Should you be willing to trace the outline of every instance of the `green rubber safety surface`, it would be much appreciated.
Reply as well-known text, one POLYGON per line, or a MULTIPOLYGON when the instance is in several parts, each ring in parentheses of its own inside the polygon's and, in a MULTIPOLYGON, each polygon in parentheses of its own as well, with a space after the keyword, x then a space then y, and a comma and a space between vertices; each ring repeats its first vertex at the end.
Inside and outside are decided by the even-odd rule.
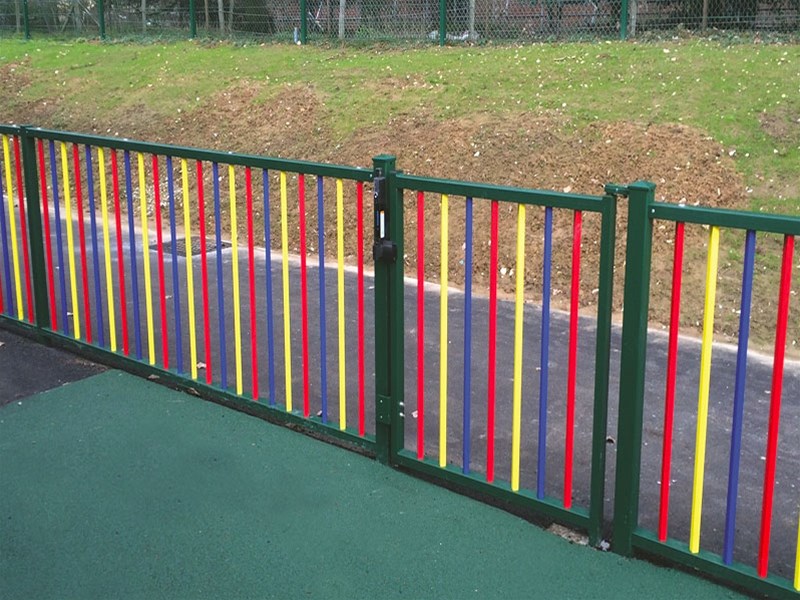
POLYGON ((110 371, 0 408, 0 595, 3 599, 70 598, 230 598, 588 598, 734 598, 737 594, 687 574, 571 544, 514 516, 401 473, 347 451, 119 371, 110 371))

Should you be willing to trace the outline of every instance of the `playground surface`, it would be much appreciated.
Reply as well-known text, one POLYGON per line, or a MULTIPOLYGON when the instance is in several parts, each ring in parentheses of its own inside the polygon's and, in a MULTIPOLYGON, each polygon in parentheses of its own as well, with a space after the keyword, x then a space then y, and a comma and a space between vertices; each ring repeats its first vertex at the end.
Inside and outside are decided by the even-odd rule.
MULTIPOLYGON (((396 471, 364 457, 123 372, 109 370, 65 384, 6 404, 0 411, 0 598, 314 598, 487 598, 733 598, 739 595, 692 575, 576 545, 505 512, 396 471)), ((12 372, 0 373, 0 389, 5 389, 12 372)))

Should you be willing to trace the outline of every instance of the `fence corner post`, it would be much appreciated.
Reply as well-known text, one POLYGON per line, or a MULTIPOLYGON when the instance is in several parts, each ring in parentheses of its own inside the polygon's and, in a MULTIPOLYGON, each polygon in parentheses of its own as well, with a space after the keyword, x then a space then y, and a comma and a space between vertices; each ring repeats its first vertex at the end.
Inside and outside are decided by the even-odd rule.
POLYGON ((47 291, 46 268, 44 253, 44 244, 50 241, 43 239, 39 191, 38 187, 39 181, 36 156, 35 139, 29 132, 30 126, 21 126, 20 131, 20 138, 22 154, 23 182, 25 194, 27 223, 29 238, 30 252, 36 326, 40 328, 50 328, 50 318, 47 291))
POLYGON ((29 5, 28 0, 23 0, 23 15, 24 37, 25 40, 30 40, 31 38, 30 26, 29 13, 29 5))
POLYGON ((438 40, 439 46, 445 46, 446 42, 446 0, 439 0, 439 36, 438 40))
POLYGON ((620 5, 619 25, 620 29, 620 40, 624 41, 627 40, 628 34, 629 6, 629 0, 621 0, 620 5))
POLYGON ((614 512, 613 551, 629 557, 633 552, 633 535, 638 524, 638 513, 645 374, 652 242, 652 224, 650 210, 655 198, 655 184, 647 182, 637 182, 626 187, 607 186, 606 191, 611 194, 627 196, 629 201, 626 249, 626 260, 623 305, 623 320, 619 399, 619 411, 614 512))
POLYGON ((308 18, 307 0, 300 0, 300 11, 301 15, 300 24, 300 42, 303 46, 307 44, 308 18))
POLYGON ((383 155, 373 158, 374 237, 373 256, 375 267, 375 382, 376 454, 380 462, 391 465, 396 462, 396 456, 403 447, 404 440, 404 317, 403 216, 402 191, 395 185, 396 161, 394 156, 383 155))
POLYGON ((197 35, 197 28, 196 9, 195 0, 189 0, 189 35, 190 39, 195 39, 197 35))
POLYGON ((105 11, 104 0, 97 0, 96 5, 98 16, 98 20, 99 36, 101 41, 104 41, 106 38, 105 23, 105 11))

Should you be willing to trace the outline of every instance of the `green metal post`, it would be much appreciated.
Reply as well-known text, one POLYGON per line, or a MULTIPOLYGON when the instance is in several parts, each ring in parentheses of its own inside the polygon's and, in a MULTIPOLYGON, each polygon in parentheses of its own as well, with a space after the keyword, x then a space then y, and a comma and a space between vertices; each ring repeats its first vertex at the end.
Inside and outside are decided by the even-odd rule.
POLYGON ((197 28, 196 9, 195 0, 189 0, 189 19, 190 35, 190 39, 195 39, 197 34, 197 28))
POLYGON ((96 7, 97 5, 98 16, 99 36, 101 40, 106 40, 105 21, 105 13, 104 0, 97 0, 96 7))
POLYGON ((23 0, 23 14, 24 32, 24 36, 25 40, 31 40, 29 17, 29 11, 28 0, 23 0))
POLYGON ((39 203, 40 199, 38 186, 39 180, 34 137, 29 133, 28 128, 23 126, 20 131, 27 222, 29 238, 36 324, 40 328, 50 328, 50 319, 47 292, 46 267, 45 263, 41 213, 39 203))
POLYGON ((608 418, 608 393, 609 381, 614 269, 614 256, 616 244, 616 197, 608 194, 605 199, 605 206, 602 214, 601 233, 599 288, 595 368, 594 410, 593 417, 591 485, 588 532, 590 542, 594 547, 601 542, 604 513, 607 426, 608 418))
POLYGON ((627 195, 629 200, 624 298, 619 401, 613 547, 614 551, 627 556, 633 553, 632 536, 638 524, 638 513, 646 356, 652 240, 651 206, 655 197, 655 185, 648 182, 637 182, 625 188, 606 186, 606 192, 613 194, 627 195))
POLYGON ((619 25, 620 27, 620 39, 624 41, 627 39, 629 4, 629 0, 621 0, 620 5, 619 25))
POLYGON ((300 37, 300 41, 302 45, 306 45, 307 41, 308 10, 307 9, 307 0, 300 0, 301 24, 300 37))
POLYGON ((444 46, 446 42, 446 0, 439 0, 439 45, 444 46))
POLYGON ((376 413, 376 453, 378 460, 386 464, 396 464, 396 458, 404 443, 404 327, 403 214, 402 191, 395 185, 396 161, 394 156, 381 155, 373 159, 375 180, 374 189, 375 208, 374 213, 375 243, 373 251, 375 262, 375 363, 376 413))

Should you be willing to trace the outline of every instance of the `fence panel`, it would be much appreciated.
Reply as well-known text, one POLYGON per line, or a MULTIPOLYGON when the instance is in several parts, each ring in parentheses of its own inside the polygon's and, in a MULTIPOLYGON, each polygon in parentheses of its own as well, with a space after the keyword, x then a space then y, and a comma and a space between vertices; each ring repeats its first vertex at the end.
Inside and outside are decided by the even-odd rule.
POLYGON ((792 275, 797 266, 793 239, 800 231, 800 219, 653 203, 651 191, 628 189, 632 204, 629 234, 636 229, 646 240, 629 237, 627 278, 634 278, 639 267, 649 274, 627 287, 623 344, 615 542, 621 551, 638 548, 703 570, 763 593, 789 598, 800 587, 800 552, 798 502, 800 486, 800 408, 796 403, 800 380, 797 361, 786 364, 786 347, 794 348, 800 333, 791 319, 792 275), (649 249, 656 221, 667 234, 672 248, 671 286, 656 286, 648 279, 653 271, 649 249), (648 326, 647 307, 650 294, 663 293, 669 288, 671 309, 666 337, 648 326), (683 284, 684 273, 705 266, 705 289, 692 289, 683 284), (719 343, 729 314, 739 322, 730 329, 736 345, 719 343), (759 354, 758 340, 771 338, 772 355, 759 354), (697 323, 702 339, 680 338, 681 329, 692 331, 697 323), (735 296, 731 291, 738 291, 739 305, 729 306, 725 299, 735 296), (779 265, 770 261, 778 248, 779 265))

